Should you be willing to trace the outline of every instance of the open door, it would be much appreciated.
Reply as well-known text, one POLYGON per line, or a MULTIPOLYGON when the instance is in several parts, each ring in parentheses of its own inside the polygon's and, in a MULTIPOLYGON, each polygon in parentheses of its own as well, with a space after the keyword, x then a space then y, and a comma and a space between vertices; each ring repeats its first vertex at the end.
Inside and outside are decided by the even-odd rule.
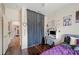
POLYGON ((5 54, 8 48, 8 46, 10 42, 9 34, 8 27, 8 21, 6 17, 3 17, 3 54, 5 54))
POLYGON ((0 16, 0 56, 2 53, 2 18, 0 16))
MULTIPOLYGON (((13 26, 12 25, 13 21, 14 22, 14 25, 17 25, 19 23, 15 22, 14 21, 20 21, 20 10, 18 9, 5 8, 5 13, 3 17, 3 54, 15 54, 13 55, 18 54, 17 49, 18 51, 18 46, 20 46, 20 40, 22 39, 15 37, 17 36, 13 34, 16 34, 16 31, 14 31, 16 29, 12 28, 15 26, 13 26), (15 29, 13 30, 11 29, 15 29), (16 54, 16 52, 17 52, 17 53, 16 54)), ((16 35, 19 36, 20 38, 20 35, 16 35)), ((20 25, 21 24, 19 24, 19 25, 20 25)))

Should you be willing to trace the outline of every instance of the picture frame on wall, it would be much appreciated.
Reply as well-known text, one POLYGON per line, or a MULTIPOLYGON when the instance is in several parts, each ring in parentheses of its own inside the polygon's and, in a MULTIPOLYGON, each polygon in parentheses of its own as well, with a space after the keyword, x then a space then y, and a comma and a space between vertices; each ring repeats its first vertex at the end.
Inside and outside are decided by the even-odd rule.
POLYGON ((76 23, 79 23, 79 11, 76 11, 76 23))
POLYGON ((67 15, 69 16, 64 16, 63 19, 63 26, 68 26, 72 25, 71 19, 72 21, 72 15, 67 15))

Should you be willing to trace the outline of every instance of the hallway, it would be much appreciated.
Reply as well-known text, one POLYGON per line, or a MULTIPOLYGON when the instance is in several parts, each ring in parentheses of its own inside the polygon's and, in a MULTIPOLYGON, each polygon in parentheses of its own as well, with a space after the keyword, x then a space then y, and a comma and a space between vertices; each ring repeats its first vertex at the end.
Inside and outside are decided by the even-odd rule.
POLYGON ((16 36, 15 38, 11 40, 11 41, 5 54, 6 55, 20 55, 21 53, 21 52, 20 40, 19 36, 16 36))

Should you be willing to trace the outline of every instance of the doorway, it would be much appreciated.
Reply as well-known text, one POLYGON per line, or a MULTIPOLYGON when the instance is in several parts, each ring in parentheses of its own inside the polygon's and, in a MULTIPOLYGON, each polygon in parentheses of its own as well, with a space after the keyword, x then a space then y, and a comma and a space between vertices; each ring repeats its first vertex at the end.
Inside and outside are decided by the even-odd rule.
POLYGON ((5 13, 3 19, 4 17, 3 21, 4 19, 3 24, 3 29, 4 27, 3 32, 4 32, 3 45, 3 54, 10 55, 15 55, 20 54, 21 50, 20 52, 21 48, 21 21, 20 23, 21 19, 21 15, 20 11, 21 13, 20 9, 16 8, 17 9, 9 8, 5 8, 5 13))
POLYGON ((8 46, 8 48, 5 54, 9 55, 7 54, 12 55, 16 55, 21 54, 21 49, 20 40, 21 42, 20 35, 20 22, 18 21, 12 21, 11 24, 8 25, 11 25, 11 28, 9 29, 11 32, 9 36, 12 38, 8 46))

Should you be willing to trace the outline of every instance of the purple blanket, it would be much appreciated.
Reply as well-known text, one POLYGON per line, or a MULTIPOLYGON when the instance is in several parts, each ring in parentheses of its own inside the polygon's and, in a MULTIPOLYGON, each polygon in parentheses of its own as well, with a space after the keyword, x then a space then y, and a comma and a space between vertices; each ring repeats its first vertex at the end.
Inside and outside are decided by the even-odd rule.
POLYGON ((48 50, 43 52, 42 55, 78 55, 79 53, 79 51, 74 51, 70 46, 66 44, 61 44, 63 45, 59 45, 52 48, 48 50))

